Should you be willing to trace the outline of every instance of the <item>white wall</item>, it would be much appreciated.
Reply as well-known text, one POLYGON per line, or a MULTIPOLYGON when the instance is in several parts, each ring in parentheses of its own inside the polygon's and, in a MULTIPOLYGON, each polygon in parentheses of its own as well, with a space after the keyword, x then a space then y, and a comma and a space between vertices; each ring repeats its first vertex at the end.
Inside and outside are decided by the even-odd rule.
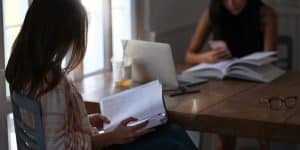
MULTIPOLYGON (((195 27, 198 18, 202 11, 204 7, 208 4, 209 0, 137 0, 138 4, 137 6, 138 14, 138 22, 140 36, 139 37, 140 39, 151 40, 170 43, 172 47, 173 51, 174 60, 178 63, 183 63, 184 54, 195 27)), ((279 35, 286 35, 290 36, 293 40, 293 69, 300 71, 300 50, 300 45, 298 41, 300 41, 300 0, 264 0, 271 4, 277 10, 279 18, 278 20, 279 24, 279 35)))
POLYGON ((205 1, 203 0, 184 0, 186 1, 180 0, 150 0, 150 8, 151 14, 149 20, 150 18, 150 30, 152 31, 159 32, 163 32, 172 30, 176 29, 193 24, 194 24, 197 19, 199 14, 200 14, 202 9, 205 5, 205 1))
POLYGON ((152 40, 161 42, 170 43, 172 48, 174 59, 176 63, 180 63, 184 62, 184 54, 189 42, 191 36, 193 32, 197 22, 198 18, 202 11, 205 6, 208 5, 208 0, 141 0, 137 6, 140 11, 138 11, 140 20, 138 20, 139 26, 140 26, 139 31, 141 34, 143 31, 143 35, 138 38, 148 40, 152 40))
POLYGON ((292 38, 293 42, 293 58, 292 56, 293 64, 293 69, 299 71, 300 71, 300 53, 299 48, 300 50, 300 43, 297 41, 300 41, 300 1, 298 0, 264 0, 265 2, 269 4, 276 9, 278 16, 278 29, 279 35, 287 35, 292 38))

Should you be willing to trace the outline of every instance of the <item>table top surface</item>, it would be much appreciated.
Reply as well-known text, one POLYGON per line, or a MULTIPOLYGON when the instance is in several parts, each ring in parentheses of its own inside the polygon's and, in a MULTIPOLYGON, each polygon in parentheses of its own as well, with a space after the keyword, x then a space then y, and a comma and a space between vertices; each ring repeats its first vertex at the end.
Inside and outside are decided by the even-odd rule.
MULTIPOLYGON (((165 101, 168 112, 171 120, 178 122, 186 128, 193 130, 200 130, 228 134, 252 137, 258 135, 262 137, 265 135, 269 137, 273 133, 272 137, 280 137, 276 135, 279 134, 287 133, 286 129, 288 125, 291 127, 300 128, 300 100, 294 109, 285 109, 277 111, 272 110, 268 107, 259 103, 259 98, 273 96, 296 96, 300 97, 300 72, 289 72, 278 79, 269 84, 252 82, 240 80, 211 80, 207 83, 192 87, 195 89, 200 89, 200 93, 185 95, 174 97, 167 97, 165 101), (274 128, 279 129, 283 132, 278 133, 272 132, 274 128), (243 128, 251 128, 254 130, 246 130, 243 128), (271 133, 266 135, 267 131, 271 133)), ((88 101, 98 102, 100 98, 125 90, 116 88, 112 82, 111 73, 105 73, 86 78, 81 82, 76 84, 82 94, 84 99, 88 101)), ((290 132, 286 136, 290 137, 290 132)))

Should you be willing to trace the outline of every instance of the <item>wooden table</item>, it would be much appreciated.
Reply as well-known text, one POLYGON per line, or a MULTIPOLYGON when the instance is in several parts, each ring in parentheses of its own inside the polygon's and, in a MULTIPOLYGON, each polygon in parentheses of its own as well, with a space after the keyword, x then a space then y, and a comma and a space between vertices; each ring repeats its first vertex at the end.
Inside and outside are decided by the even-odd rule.
MULTIPOLYGON (((258 103, 258 98, 265 96, 297 96, 300 98, 300 72, 290 72, 270 84, 266 84, 236 80, 211 80, 207 83, 192 88, 200 89, 202 93, 181 96, 170 98, 166 98, 166 104, 170 120, 178 123, 188 130, 192 130, 238 136, 255 138, 263 140, 276 140, 300 143, 300 100, 294 109, 286 109, 278 111, 272 110, 264 105, 258 103)), ((106 73, 99 75, 93 76, 85 79, 76 85, 83 95, 84 99, 97 103, 99 99, 117 92, 121 91, 121 89, 116 89, 112 82, 110 73, 106 73)))

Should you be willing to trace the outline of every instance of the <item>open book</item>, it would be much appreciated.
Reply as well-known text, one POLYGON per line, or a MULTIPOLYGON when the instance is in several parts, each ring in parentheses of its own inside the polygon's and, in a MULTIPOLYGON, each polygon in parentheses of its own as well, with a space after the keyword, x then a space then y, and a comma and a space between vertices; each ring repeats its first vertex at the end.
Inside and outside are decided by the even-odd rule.
POLYGON ((110 120, 110 124, 104 124, 104 132, 108 132, 112 130, 123 120, 129 117, 133 117, 138 119, 140 121, 129 123, 128 126, 135 125, 147 121, 149 122, 146 128, 150 128, 166 123, 167 121, 167 117, 163 99, 162 86, 157 80, 135 88, 130 89, 125 91, 105 98, 100 100, 101 114, 105 116, 110 120))
POLYGON ((214 64, 200 64, 186 70, 182 73, 191 73, 195 76, 200 77, 212 77, 220 79, 224 79, 225 77, 229 77, 242 79, 261 82, 265 82, 267 83, 272 81, 280 76, 285 73, 285 72, 277 67, 273 66, 271 63, 277 60, 275 56, 277 52, 258 52, 254 53, 238 59, 238 58, 227 60, 214 64))

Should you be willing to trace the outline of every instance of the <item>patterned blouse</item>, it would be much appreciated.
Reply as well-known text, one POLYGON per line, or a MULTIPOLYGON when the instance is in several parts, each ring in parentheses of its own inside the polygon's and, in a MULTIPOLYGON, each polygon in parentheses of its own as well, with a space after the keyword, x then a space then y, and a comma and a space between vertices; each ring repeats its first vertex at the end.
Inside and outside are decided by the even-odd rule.
MULTIPOLYGON (((91 150, 91 136, 97 133, 97 129, 92 127, 89 121, 89 119, 81 96, 74 85, 69 81, 67 79, 63 79, 57 86, 57 87, 43 95, 40 99, 43 122, 47 150, 91 150), (69 119, 70 115, 70 102, 66 98, 66 92, 70 92, 72 98, 70 99, 76 104, 77 102, 79 109, 79 116, 77 116, 73 113, 71 113, 71 117, 75 119, 69 119), (76 119, 77 121, 80 116, 80 120, 81 120, 80 124, 76 123, 76 119)), ((23 115, 25 121, 30 125, 32 123, 30 115, 23 115)))

